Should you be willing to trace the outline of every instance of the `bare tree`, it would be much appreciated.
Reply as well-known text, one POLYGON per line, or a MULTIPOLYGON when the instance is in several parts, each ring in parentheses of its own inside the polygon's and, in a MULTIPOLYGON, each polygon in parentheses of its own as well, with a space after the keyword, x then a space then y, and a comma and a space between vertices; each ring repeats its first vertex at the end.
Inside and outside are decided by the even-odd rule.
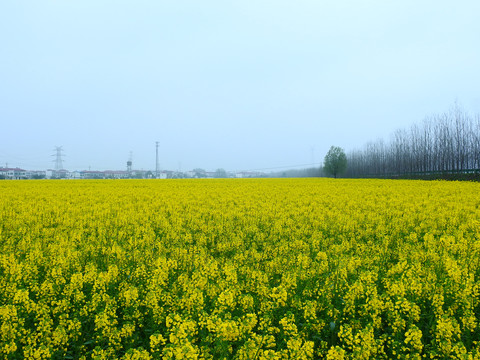
POLYGON ((381 140, 367 143, 362 150, 351 151, 348 155, 349 168, 346 175, 352 177, 373 176, 383 177, 388 176, 401 176, 407 174, 423 174, 435 172, 449 173, 470 171, 474 169, 480 170, 480 113, 473 118, 457 104, 448 112, 427 118, 420 124, 413 124, 408 130, 398 129, 392 134, 389 144, 381 140))

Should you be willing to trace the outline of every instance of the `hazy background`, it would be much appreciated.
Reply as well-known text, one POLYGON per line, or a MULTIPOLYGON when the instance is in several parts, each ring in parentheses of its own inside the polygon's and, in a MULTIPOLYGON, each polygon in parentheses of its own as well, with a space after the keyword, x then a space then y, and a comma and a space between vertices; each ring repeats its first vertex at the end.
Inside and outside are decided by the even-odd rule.
POLYGON ((106 1, 102 0, 48 1, 1 0, 0 8, 0 164, 31 169, 54 168, 54 146, 64 145, 65 167, 70 170, 124 169, 131 150, 134 169, 155 169, 155 141, 159 141, 160 165, 162 169, 187 170, 198 167, 208 169, 249 170, 320 162, 331 145, 341 146, 348 151, 380 137, 387 139, 393 131, 410 125, 433 113, 446 111, 457 99, 469 112, 480 112, 480 1, 341 1, 337 0, 261 1, 182 1, 106 1))

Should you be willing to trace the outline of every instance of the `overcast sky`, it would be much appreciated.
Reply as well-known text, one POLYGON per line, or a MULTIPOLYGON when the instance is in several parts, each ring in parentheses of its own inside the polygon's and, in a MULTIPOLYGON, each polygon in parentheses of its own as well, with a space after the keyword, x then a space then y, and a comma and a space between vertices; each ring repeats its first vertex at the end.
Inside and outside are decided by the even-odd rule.
POLYGON ((387 140, 395 129, 406 128, 432 114, 447 111, 457 100, 470 113, 480 113, 480 1, 420 1, 264 0, 172 1, 68 0, 45 1, 1 0, 0 6, 0 165, 30 169, 54 168, 54 146, 64 146, 64 167, 71 170, 125 169, 131 151, 134 169, 155 169, 155 142, 159 141, 160 168, 165 169, 249 170, 320 162, 331 145, 341 146, 347 151, 362 147, 366 142, 380 138, 387 140))

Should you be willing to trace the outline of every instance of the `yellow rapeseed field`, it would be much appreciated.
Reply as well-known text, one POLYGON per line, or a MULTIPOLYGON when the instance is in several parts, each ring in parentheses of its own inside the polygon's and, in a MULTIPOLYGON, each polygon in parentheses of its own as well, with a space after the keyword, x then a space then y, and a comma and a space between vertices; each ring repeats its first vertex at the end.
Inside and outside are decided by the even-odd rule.
POLYGON ((229 179, 221 180, 0 181, 0 359, 348 359, 480 359, 480 183, 369 180, 291 179, 229 179))

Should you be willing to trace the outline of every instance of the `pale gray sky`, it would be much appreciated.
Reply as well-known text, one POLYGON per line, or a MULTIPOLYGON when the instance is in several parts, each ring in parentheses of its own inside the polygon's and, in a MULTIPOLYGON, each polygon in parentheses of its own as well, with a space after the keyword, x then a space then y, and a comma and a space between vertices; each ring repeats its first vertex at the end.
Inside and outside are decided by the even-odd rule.
POLYGON ((447 111, 456 100, 472 113, 480 112, 480 1, 417 1, 271 0, 165 1, 73 0, 67 1, 1 0, 0 8, 0 164, 31 169, 53 168, 53 146, 62 145, 65 151, 65 168, 71 170, 96 169, 124 169, 131 150, 135 169, 155 169, 155 141, 160 141, 160 164, 163 169, 193 168, 243 170, 319 162, 332 144, 350 151, 380 137, 387 139, 394 130, 407 127, 433 113, 447 111))

